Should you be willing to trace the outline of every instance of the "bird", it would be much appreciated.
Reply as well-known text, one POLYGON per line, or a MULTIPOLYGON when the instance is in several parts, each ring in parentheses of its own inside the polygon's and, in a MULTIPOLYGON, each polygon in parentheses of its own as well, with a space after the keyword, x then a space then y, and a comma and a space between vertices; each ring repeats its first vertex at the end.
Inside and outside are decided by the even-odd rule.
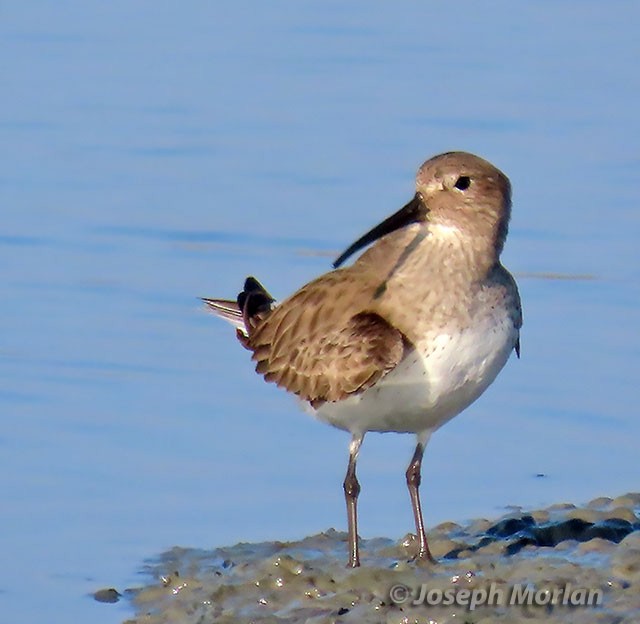
POLYGON ((357 502, 361 488, 356 473, 357 458, 366 432, 410 433, 416 436, 416 447, 405 474, 414 519, 418 546, 416 559, 434 563, 427 539, 419 491, 424 450, 433 432, 471 405, 494 380, 513 352, 520 358, 521 303, 516 281, 500 261, 511 215, 511 183, 505 174, 486 160, 467 152, 455 151, 432 156, 417 169, 415 194, 407 204, 356 240, 333 262, 333 268, 278 303, 255 277, 248 277, 236 300, 203 298, 209 310, 234 325, 239 342, 250 351, 258 374, 294 395, 317 419, 350 433, 349 456, 343 485, 348 523, 348 568, 360 566, 357 502), (350 266, 344 264, 351 256, 365 249, 350 266))

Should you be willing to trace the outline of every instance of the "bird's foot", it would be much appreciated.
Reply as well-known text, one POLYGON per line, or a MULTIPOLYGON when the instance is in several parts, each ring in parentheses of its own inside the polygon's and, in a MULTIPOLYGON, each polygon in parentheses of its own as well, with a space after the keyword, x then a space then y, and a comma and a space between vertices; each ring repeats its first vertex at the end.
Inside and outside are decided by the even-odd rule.
POLYGON ((430 567, 437 564, 438 562, 431 554, 428 550, 420 552, 410 559, 410 561, 415 563, 421 567, 430 567))

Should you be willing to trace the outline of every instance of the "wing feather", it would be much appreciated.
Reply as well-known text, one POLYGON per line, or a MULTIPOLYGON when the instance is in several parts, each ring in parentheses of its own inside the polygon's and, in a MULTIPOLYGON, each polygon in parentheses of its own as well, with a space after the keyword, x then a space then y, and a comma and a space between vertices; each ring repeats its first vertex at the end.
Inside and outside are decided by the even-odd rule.
POLYGON ((251 330, 247 345, 252 350, 257 372, 266 379, 311 402, 337 401, 368 389, 398 364, 403 357, 408 344, 405 336, 376 312, 347 305, 341 299, 349 296, 349 291, 336 276, 337 271, 311 283, 275 309, 251 330))

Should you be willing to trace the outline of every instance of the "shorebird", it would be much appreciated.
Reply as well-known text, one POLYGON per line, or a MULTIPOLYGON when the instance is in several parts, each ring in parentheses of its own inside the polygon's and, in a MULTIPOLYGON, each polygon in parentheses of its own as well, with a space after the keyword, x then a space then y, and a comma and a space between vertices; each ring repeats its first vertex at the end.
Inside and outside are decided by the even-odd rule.
POLYGON ((511 207, 510 180, 489 162, 467 152, 450 152, 430 158, 418 169, 415 194, 409 203, 353 243, 334 261, 334 269, 311 281, 279 304, 254 277, 248 277, 236 300, 203 299, 213 312, 235 325, 240 342, 251 352, 258 374, 297 396, 316 418, 351 433, 348 465, 343 485, 347 510, 350 567, 360 566, 357 525, 357 499, 361 488, 356 475, 356 460, 366 432, 414 433, 418 439, 406 475, 418 542, 418 559, 433 561, 427 541, 419 493, 423 452, 432 433, 475 401, 494 380, 514 350, 520 356, 519 332, 522 322, 520 298, 514 277, 499 262, 507 233, 511 207), (353 253, 371 245, 351 266, 340 267, 353 253))

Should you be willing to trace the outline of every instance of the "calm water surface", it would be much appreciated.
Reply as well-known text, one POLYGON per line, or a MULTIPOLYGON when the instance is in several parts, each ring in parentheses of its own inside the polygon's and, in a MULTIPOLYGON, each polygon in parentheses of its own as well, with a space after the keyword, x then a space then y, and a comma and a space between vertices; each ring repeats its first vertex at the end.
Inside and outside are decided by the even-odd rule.
MULTIPOLYGON (((243 540, 292 539, 345 523, 341 486, 349 438, 300 414, 292 399, 257 377, 229 327, 203 313, 197 295, 235 295, 246 274, 257 274, 279 298, 328 268, 335 253, 412 196, 414 170, 429 155, 456 148, 480 153, 505 170, 514 184, 514 214, 504 262, 519 278, 525 311, 521 361, 513 361, 480 401, 434 436, 424 464, 424 499, 427 522, 499 515, 507 504, 537 506, 639 489, 637 450, 640 428, 637 410, 640 203, 638 24, 640 5, 624 2, 531 3, 514 13, 512 2, 464 3, 458 8, 410 3, 176 3, 4 2, 0 30, 3 64, 0 265, 0 411, 1 419, 0 609, 6 622, 119 622, 127 616, 126 606, 95 604, 86 594, 103 586, 130 587, 144 560, 173 545, 210 548, 243 540)), ((360 459, 362 535, 400 537, 412 527, 403 474, 414 444, 409 436, 368 436, 360 459)))

